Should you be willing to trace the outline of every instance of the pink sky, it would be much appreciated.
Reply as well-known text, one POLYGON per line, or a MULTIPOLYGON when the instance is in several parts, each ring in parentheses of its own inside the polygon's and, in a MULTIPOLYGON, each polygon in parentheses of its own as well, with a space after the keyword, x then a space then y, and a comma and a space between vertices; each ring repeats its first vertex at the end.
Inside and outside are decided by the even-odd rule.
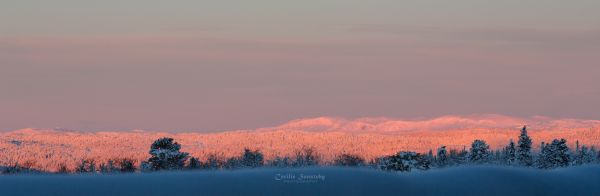
POLYGON ((482 4, 465 0, 449 3, 425 3, 420 1, 390 2, 383 1, 363 2, 333 0, 285 4, 266 0, 258 4, 213 2, 201 5, 191 2, 166 3, 150 2, 139 8, 139 1, 128 0, 119 6, 108 3, 84 4, 61 0, 51 3, 32 4, 20 1, 0 2, 0 93, 0 130, 10 130, 28 127, 51 128, 56 127, 85 130, 119 130, 138 129, 161 130, 204 130, 209 131, 268 127, 293 119, 322 116, 357 117, 427 118, 453 114, 463 115, 485 113, 497 113, 520 117, 540 115, 562 118, 600 119, 600 76, 600 60, 600 26, 597 22, 599 2, 580 0, 568 3, 559 1, 529 2, 506 1, 482 4))

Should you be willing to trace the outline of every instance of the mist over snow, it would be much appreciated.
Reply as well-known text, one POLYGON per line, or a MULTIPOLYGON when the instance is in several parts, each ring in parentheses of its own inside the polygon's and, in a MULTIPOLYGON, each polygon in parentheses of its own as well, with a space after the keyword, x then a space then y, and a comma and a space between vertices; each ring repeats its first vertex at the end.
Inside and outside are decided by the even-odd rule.
POLYGON ((478 166, 480 167, 463 167, 443 169, 424 172, 399 173, 385 172, 368 169, 330 168, 266 169, 222 171, 170 172, 112 175, 28 175, 0 176, 0 190, 7 196, 52 195, 72 196, 77 195, 209 195, 504 195, 600 195, 600 166, 587 166, 553 170, 538 170, 519 168, 478 166))

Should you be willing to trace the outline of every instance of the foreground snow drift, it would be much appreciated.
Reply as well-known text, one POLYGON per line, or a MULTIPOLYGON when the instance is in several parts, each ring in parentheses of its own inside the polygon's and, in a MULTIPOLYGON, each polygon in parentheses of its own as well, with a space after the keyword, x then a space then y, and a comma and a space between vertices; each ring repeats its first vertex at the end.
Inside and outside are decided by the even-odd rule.
POLYGON ((365 169, 333 168, 271 169, 242 170, 232 171, 205 171, 110 175, 30 175, 0 176, 0 189, 3 195, 148 195, 292 195, 406 195, 600 195, 600 166, 587 166, 546 171, 529 169, 489 167, 467 167, 443 169, 424 172, 400 173, 391 173, 365 169))

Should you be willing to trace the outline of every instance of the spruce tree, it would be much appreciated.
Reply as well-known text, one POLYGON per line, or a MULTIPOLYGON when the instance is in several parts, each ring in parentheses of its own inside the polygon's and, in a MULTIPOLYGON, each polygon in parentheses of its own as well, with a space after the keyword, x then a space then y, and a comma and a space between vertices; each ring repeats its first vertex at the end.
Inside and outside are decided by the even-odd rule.
POLYGON ((510 143, 505 147, 505 153, 504 158, 506 162, 506 164, 511 165, 513 165, 516 161, 516 153, 515 144, 512 139, 508 142, 510 143))
POLYGON ((444 167, 448 165, 448 156, 446 148, 446 146, 442 146, 437 150, 436 162, 439 167, 444 167))
POLYGON ((474 141, 471 146, 469 157, 469 160, 473 163, 479 164, 488 162, 491 156, 489 149, 489 147, 484 140, 474 140, 474 141))
POLYGON ((547 145, 543 142, 541 142, 540 149, 540 153, 536 161, 536 164, 538 168, 543 169, 547 169, 552 167, 550 164, 549 158, 551 153, 550 150, 549 146, 547 145))
POLYGON ((263 166, 264 162, 264 156, 261 152, 257 150, 253 151, 245 147, 244 152, 240 158, 240 162, 243 167, 245 167, 254 168, 263 166))
POLYGON ((600 162, 600 153, 598 153, 595 146, 591 146, 590 151, 591 163, 595 163, 600 162))
POLYGON ((187 169, 197 169, 201 167, 201 163, 198 158, 194 157, 191 157, 187 166, 187 169))
POLYGON ((566 139, 555 139, 549 144, 543 145, 542 151, 539 157, 538 162, 538 167, 542 169, 550 169, 558 167, 565 167, 569 166, 570 162, 569 149, 566 143, 566 139))
POLYGON ((383 170, 390 171, 410 172, 413 169, 426 170, 430 169, 430 163, 426 156, 418 153, 405 151, 401 151, 394 155, 389 156, 381 157, 376 160, 378 167, 383 170))
POLYGON ((573 164, 576 165, 588 164, 593 162, 595 153, 594 154, 591 150, 590 151, 586 145, 582 145, 575 153, 573 159, 573 164))
POLYGON ((285 167, 291 167, 293 164, 293 162, 291 158, 286 156, 287 157, 276 156, 276 157, 269 161, 268 164, 269 166, 274 167, 284 168, 285 167))
POLYGON ((519 164, 519 165, 528 167, 533 165, 533 159, 531 153, 531 149, 532 141, 528 135, 526 126, 524 126, 521 131, 521 133, 518 140, 517 152, 516 157, 519 164))
POLYGON ((337 156, 335 160, 334 161, 334 165, 339 166, 343 166, 356 167, 365 165, 365 160, 359 156, 357 155, 347 154, 343 154, 338 156, 337 156))

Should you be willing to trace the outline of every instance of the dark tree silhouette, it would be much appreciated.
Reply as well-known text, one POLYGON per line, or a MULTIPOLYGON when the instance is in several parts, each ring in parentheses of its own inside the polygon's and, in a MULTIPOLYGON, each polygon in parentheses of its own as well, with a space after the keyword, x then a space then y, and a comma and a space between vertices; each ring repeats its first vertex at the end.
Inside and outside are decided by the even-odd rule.
POLYGON ((469 160, 473 163, 479 164, 483 163, 487 163, 489 161, 490 157, 489 145, 483 140, 476 140, 472 143, 469 155, 469 160))
POLYGON ((361 157, 357 155, 347 154, 342 154, 338 156, 337 156, 335 160, 334 161, 334 165, 339 166, 347 166, 354 167, 361 166, 365 165, 365 160, 361 157))
POLYGON ((418 153, 412 152, 401 151, 394 155, 383 157, 378 158, 376 162, 378 168, 383 170, 390 171, 410 172, 413 169, 426 170, 430 169, 430 162, 425 156, 418 153))
POLYGON ((159 170, 165 170, 182 169, 185 163, 189 156, 187 152, 180 152, 181 145, 173 141, 173 138, 169 138, 165 137, 157 140, 152 144, 149 153, 151 156, 147 161, 149 169, 154 171, 159 170))
POLYGON ((247 167, 252 168, 260 167, 264 165, 264 156, 259 150, 255 150, 253 151, 247 148, 245 148, 243 153, 241 157, 241 163, 243 167, 247 167))
POLYGON ((442 167, 444 167, 448 165, 448 152, 447 154, 446 146, 442 146, 438 149, 436 157, 436 162, 437 166, 442 167))
POLYGON ((531 154, 531 149, 532 141, 528 135, 527 132, 527 128, 528 127, 524 126, 521 131, 518 142, 517 151, 516 157, 518 162, 521 166, 532 166, 533 164, 533 158, 531 154))
POLYGON ((298 167, 311 166, 319 165, 320 159, 314 147, 309 147, 303 146, 301 150, 296 151, 296 155, 295 159, 294 166, 298 167))
POLYGON ((505 147, 504 151, 504 155, 505 163, 509 165, 513 165, 516 161, 516 151, 515 144, 512 139, 508 142, 510 143, 505 147))
POLYGON ((96 171, 96 165, 95 160, 91 159, 83 159, 76 167, 75 172, 80 173, 95 173, 96 171))
POLYGON ((543 145, 540 155, 537 161, 538 168, 545 169, 550 169, 560 167, 565 167, 569 166, 570 162, 569 149, 566 144, 566 139, 555 139, 549 144, 543 145))
POLYGON ((189 162, 186 168, 189 169, 198 169, 200 168, 202 164, 199 159, 195 157, 191 157, 189 160, 189 162))
POLYGON ((123 173, 128 173, 135 172, 136 170, 135 163, 136 161, 131 159, 125 158, 121 159, 120 159, 117 161, 119 166, 119 171, 123 173))

